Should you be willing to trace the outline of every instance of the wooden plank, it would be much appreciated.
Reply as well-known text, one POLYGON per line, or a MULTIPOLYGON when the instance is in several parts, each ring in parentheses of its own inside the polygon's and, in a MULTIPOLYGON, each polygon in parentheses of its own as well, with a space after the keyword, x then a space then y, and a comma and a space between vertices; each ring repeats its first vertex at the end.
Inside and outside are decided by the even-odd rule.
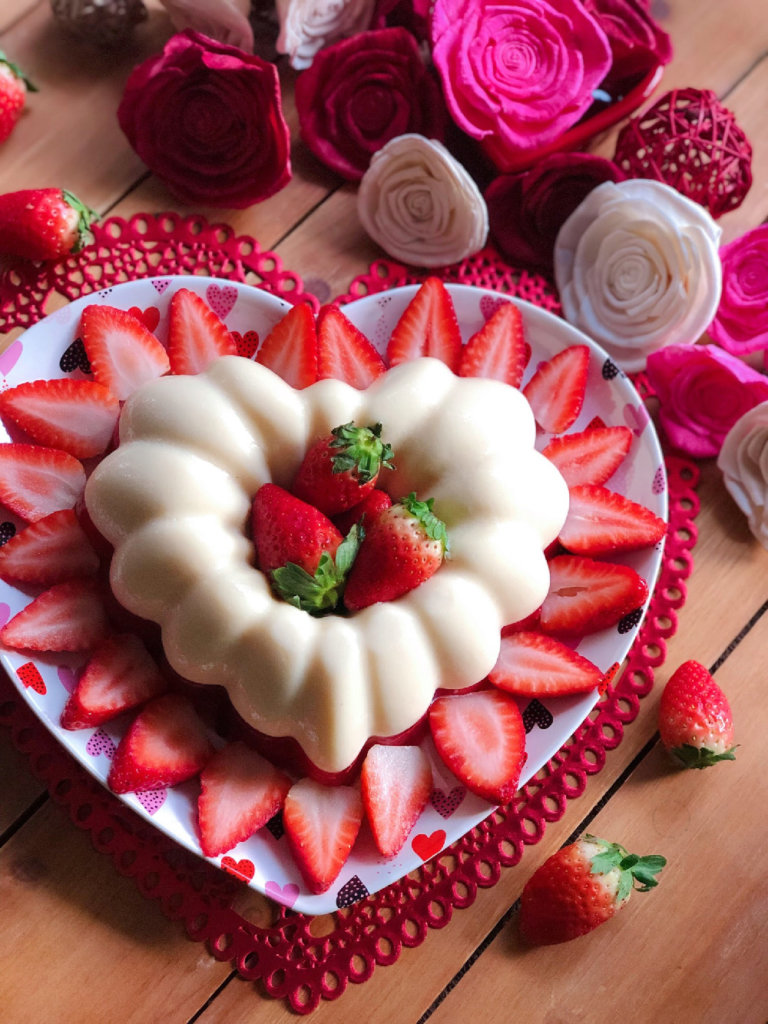
MULTIPOLYGON (((31 10, 34 6, 38 6, 45 2, 45 0, 4 0, 0 14, 0 35, 5 32, 22 17, 31 10)), ((11 60, 15 60, 13 53, 9 51, 8 55, 11 60)))
POLYGON ((33 802, 44 791, 44 787, 30 772, 25 757, 16 751, 6 731, 0 729, 0 780, 2 780, 2 792, 0 796, 0 836, 33 802))

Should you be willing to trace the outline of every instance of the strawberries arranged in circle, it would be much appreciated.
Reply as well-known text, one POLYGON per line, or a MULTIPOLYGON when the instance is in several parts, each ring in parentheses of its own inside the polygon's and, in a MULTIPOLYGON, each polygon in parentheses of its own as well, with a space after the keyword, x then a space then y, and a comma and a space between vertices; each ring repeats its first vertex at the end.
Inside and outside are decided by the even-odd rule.
POLYGON ((141 385, 168 372, 170 368, 169 356, 161 344, 140 321, 129 313, 110 306, 94 304, 86 307, 82 315, 80 328, 88 359, 95 379, 121 401, 125 400, 141 385))
POLYGON ((56 652, 89 650, 105 637, 107 632, 106 615, 97 584, 89 580, 80 580, 60 584, 45 591, 7 622, 0 632, 0 642, 9 648, 56 652))
POLYGON ((481 329, 469 339, 462 351, 457 374, 467 377, 474 376, 499 380, 519 389, 532 350, 524 339, 522 315, 518 306, 509 301, 501 305, 481 329))
POLYGON ((558 539, 567 550, 575 554, 590 555, 600 555, 631 551, 655 544, 666 535, 667 524, 643 506, 605 488, 596 486, 578 486, 570 489, 570 501, 568 514, 558 539))
POLYGON ((432 771, 427 758, 421 748, 414 746, 377 745, 371 747, 366 756, 361 773, 362 796, 367 816, 379 851, 386 857, 393 857, 399 852, 430 797, 433 785, 432 771))
POLYGON ((28 522, 35 522, 57 511, 74 508, 85 486, 85 472, 80 462, 64 452, 55 449, 26 444, 0 443, 0 503, 28 522))
POLYGON ((78 521, 74 510, 67 509, 49 514, 16 534, 0 548, 0 578, 9 582, 31 583, 48 587, 73 579, 94 576, 99 568, 99 559, 78 521))
POLYGON ((237 355, 235 340, 221 320, 200 296, 188 289, 182 288, 175 292, 170 302, 169 313, 168 355, 171 372, 175 374, 197 374, 205 371, 213 360, 225 355, 237 355))
POLYGON ((616 624, 627 613, 645 604, 648 597, 647 583, 631 567, 596 561, 588 558, 561 554, 550 561, 550 589, 540 611, 540 627, 545 633, 566 636, 579 636, 598 631, 616 624))
POLYGON ((489 674, 489 681, 498 688, 510 693, 527 696, 556 696, 568 694, 589 692, 599 685, 602 675, 601 671, 587 659, 555 639, 538 633, 522 631, 502 638, 500 654, 496 664, 489 674))
POLYGON ((0 416, 16 424, 37 444, 62 450, 79 459, 103 455, 112 438, 119 415, 119 401, 108 389, 95 382, 62 378, 23 383, 0 394, 0 416))
POLYGON ((272 370, 294 389, 301 390, 316 382, 318 378, 318 353, 317 334, 314 317, 310 308, 304 303, 299 303, 291 308, 273 328, 262 343, 256 355, 256 361, 272 370))
POLYGON ((378 377, 387 371, 384 361, 367 338, 347 318, 337 306, 323 306, 318 316, 318 380, 330 378, 342 381, 358 389, 365 389, 378 377))
POLYGON ((423 356, 438 358, 446 363, 454 372, 458 371, 462 352, 461 335, 452 300, 444 284, 439 278, 431 277, 425 280, 403 313, 388 342, 387 355, 390 367, 423 356))
POLYGON ((609 427, 603 426, 594 427, 590 424, 585 431, 553 438, 542 453, 556 466, 570 488, 578 486, 605 484, 622 463, 629 451, 633 437, 632 430, 622 426, 609 427))
POLYGON ((531 406, 537 423, 544 430, 553 434, 561 434, 573 424, 581 412, 584 400, 589 362, 589 347, 582 345, 568 347, 556 354, 552 359, 540 366, 523 391, 531 406))
POLYGON ((293 785, 285 800, 283 818, 286 835, 295 860, 311 892, 317 894, 325 892, 336 879, 357 838, 363 817, 363 804, 358 790, 348 786, 325 787, 307 777, 293 785))

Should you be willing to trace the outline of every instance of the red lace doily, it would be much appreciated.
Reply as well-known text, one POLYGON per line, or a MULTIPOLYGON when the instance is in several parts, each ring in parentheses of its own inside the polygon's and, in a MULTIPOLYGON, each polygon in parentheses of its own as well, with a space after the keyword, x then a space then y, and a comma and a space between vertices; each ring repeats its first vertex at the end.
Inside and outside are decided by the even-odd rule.
MULTIPOLYGON (((661 573, 645 620, 620 677, 607 686, 597 706, 567 745, 520 791, 511 805, 500 809, 418 872, 338 913, 328 935, 312 934, 312 919, 275 905, 273 923, 261 927, 250 922, 232 906, 241 887, 225 874, 187 852, 135 815, 98 783, 65 752, 24 703, 5 674, 0 674, 0 721, 10 728, 14 744, 29 756, 32 771, 45 782, 53 799, 66 807, 75 826, 87 831, 96 850, 111 856, 118 872, 134 878, 143 895, 157 900, 167 918, 182 921, 191 939, 207 942, 214 958, 230 961, 244 978, 261 981, 269 995, 286 999, 297 1013, 309 1013, 321 1000, 340 997, 349 982, 368 981, 376 967, 395 963, 403 946, 418 946, 431 929, 447 926, 454 912, 472 905, 479 887, 495 886, 502 869, 518 863, 526 846, 540 842, 547 824, 561 819, 569 801, 583 794, 588 777, 602 770, 608 751, 620 745, 625 727, 638 715, 639 700, 652 689, 655 670, 666 658, 666 640, 677 631, 677 611, 684 604, 697 532, 693 521, 698 511, 696 465, 673 455, 666 457, 671 521, 661 573)), ((301 299, 315 303, 297 276, 281 269, 279 258, 223 226, 209 226, 203 219, 145 215, 126 221, 113 218, 97 229, 96 244, 61 265, 6 271, 0 282, 0 330, 28 325, 40 318, 52 289, 71 298, 134 277, 200 271, 243 281, 257 275, 262 286, 296 302, 301 299)), ((490 249, 445 272, 446 279, 507 291, 556 312, 560 309, 552 287, 538 276, 511 269, 490 249)), ((353 282, 344 300, 423 278, 391 262, 381 261, 353 282)))

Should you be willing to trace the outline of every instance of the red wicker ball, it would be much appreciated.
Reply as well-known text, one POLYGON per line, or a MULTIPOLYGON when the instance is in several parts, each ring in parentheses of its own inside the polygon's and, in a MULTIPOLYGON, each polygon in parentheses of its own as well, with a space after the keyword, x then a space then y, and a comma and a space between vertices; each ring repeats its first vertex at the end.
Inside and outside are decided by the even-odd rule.
POLYGON ((645 113, 630 120, 619 135, 614 161, 630 178, 649 178, 664 182, 708 209, 713 217, 717 218, 741 205, 752 183, 751 163, 752 147, 730 111, 723 107, 713 92, 691 88, 670 91, 645 113))

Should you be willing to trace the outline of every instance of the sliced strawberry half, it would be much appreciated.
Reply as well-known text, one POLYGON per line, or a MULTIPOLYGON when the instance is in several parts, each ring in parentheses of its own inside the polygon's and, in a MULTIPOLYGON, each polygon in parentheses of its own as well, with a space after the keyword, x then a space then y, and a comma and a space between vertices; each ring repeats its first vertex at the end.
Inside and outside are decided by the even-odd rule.
POLYGON ((417 746, 374 745, 368 751, 361 772, 362 798, 378 850, 386 857, 394 857, 402 847, 429 798, 433 783, 431 766, 424 752, 417 746))
POLYGON ((318 379, 333 378, 344 382, 357 389, 365 389, 378 377, 386 372, 386 367, 381 357, 370 342, 337 307, 332 305, 323 307, 318 317, 318 379))
POLYGON ((547 458, 557 467, 569 487, 604 484, 621 465, 629 451, 633 436, 629 428, 620 426, 604 427, 589 427, 584 431, 552 439, 542 453, 547 458))
POLYGON ((433 740, 438 753, 444 763, 470 791, 483 798, 496 803, 507 803, 514 795, 525 759, 525 731, 521 713, 513 698, 496 690, 485 690, 456 696, 440 697, 430 706, 429 721, 433 740))
POLYGON ((332 521, 343 536, 347 535, 353 526, 359 524, 365 516, 364 528, 368 528, 379 514, 392 506, 392 499, 385 491, 374 488, 364 499, 344 512, 334 516, 332 521))
POLYGON ((73 509, 85 486, 85 473, 81 463, 71 456, 59 450, 26 444, 0 444, 0 503, 25 520, 35 522, 58 510, 73 509))
POLYGON ((0 394, 0 415, 10 420, 26 432, 35 443, 62 450, 79 459, 87 458, 103 454, 109 444, 119 416, 119 401, 109 390, 95 382, 62 378, 23 383, 0 394))
POLYGON ((502 638, 499 659, 488 677, 493 685, 506 692, 526 696, 555 696, 589 692, 599 684, 603 674, 594 664, 562 643, 548 636, 532 632, 521 632, 502 638))
POLYGON ((454 372, 458 372, 462 347, 461 334, 452 300, 442 281, 434 276, 425 280, 405 310, 390 336, 387 349, 388 363, 392 366, 421 357, 430 356, 444 361, 454 372))
POLYGON ((167 694, 149 702, 138 715, 121 740, 114 756, 107 781, 114 793, 123 793, 158 789, 177 785, 197 775, 215 754, 204 725, 187 699, 175 694, 167 694))
POLYGON ((541 610, 540 627, 544 633, 567 636, 580 636, 613 626, 625 615, 644 605, 648 595, 648 585, 634 570, 626 566, 600 562, 587 558, 571 555, 561 555, 549 562, 550 576, 550 589, 541 610))
POLYGON ((269 368, 295 389, 303 389, 314 383, 318 378, 318 353, 317 334, 314 317, 308 305, 300 302, 287 312, 264 340, 256 355, 256 361, 269 368))
POLYGON ((307 777, 293 785, 285 801, 283 817, 285 830, 294 859, 311 891, 316 894, 324 892, 331 886, 346 861, 358 835, 363 815, 363 808, 360 792, 347 786, 325 787, 307 777))
POLYGON ((201 297, 189 289, 181 288, 172 297, 169 310, 168 356, 172 373, 182 375, 193 375, 203 372, 216 359, 222 356, 237 354, 237 344, 227 328, 201 297))
POLYGON ((518 621, 504 626, 501 630, 501 636, 503 637, 512 635, 516 633, 535 630, 539 621, 540 609, 537 609, 524 619, 518 621))
POLYGON ((60 652, 85 650, 91 648, 106 636, 108 629, 106 616, 97 585, 94 581, 69 581, 46 590, 12 618, 0 631, 0 641, 7 647, 17 649, 60 652))
POLYGON ((170 365, 167 352, 160 343, 137 318, 125 311, 105 305, 90 305, 84 309, 81 320, 80 330, 92 371, 98 383, 109 389, 121 402, 143 384, 168 372, 170 365))
POLYGON ((636 550, 656 543, 664 537, 667 527, 665 522, 643 506, 603 487, 595 486, 578 486, 570 489, 569 511, 559 538, 564 547, 573 554, 598 555, 636 550))
POLYGON ((502 381, 519 389, 532 350, 524 338, 521 310, 514 303, 504 302, 493 314, 483 327, 469 339, 462 352, 458 372, 459 376, 488 378, 502 381))
POLYGON ((48 587, 73 579, 94 576, 99 567, 99 559, 81 527, 73 510, 65 509, 54 513, 32 524, 17 534, 0 549, 0 578, 8 582, 30 583, 48 587))
POLYGON ((198 802, 198 815, 202 852, 210 858, 226 852, 255 833, 281 808, 292 785, 291 780, 257 753, 240 741, 229 744, 217 752, 204 768, 200 776, 201 790, 198 802))
POLYGON ((584 345, 568 347, 540 367, 522 391, 532 407, 536 421, 543 430, 555 434, 563 433, 575 422, 582 409, 586 387, 589 358, 589 348, 584 345))

